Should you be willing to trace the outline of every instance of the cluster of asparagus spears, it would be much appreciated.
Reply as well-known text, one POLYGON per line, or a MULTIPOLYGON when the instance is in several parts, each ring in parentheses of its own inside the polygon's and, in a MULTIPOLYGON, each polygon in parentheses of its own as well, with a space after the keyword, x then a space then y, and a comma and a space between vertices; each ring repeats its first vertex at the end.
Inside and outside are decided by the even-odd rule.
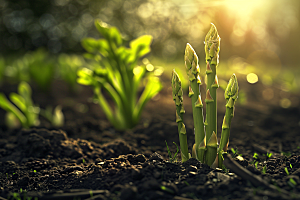
POLYGON ((176 121, 178 125, 182 162, 187 161, 191 156, 208 165, 215 168, 217 167, 222 168, 223 162, 223 154, 227 152, 229 142, 230 128, 231 121, 234 114, 234 105, 238 95, 238 83, 235 74, 232 75, 226 88, 225 92, 226 106, 226 110, 222 126, 220 144, 218 147, 217 126, 217 98, 216 91, 219 86, 216 71, 219 62, 220 40, 216 27, 212 24, 210 29, 205 38, 206 68, 207 83, 205 104, 206 102, 206 117, 204 122, 203 111, 203 104, 201 99, 200 88, 201 81, 200 78, 200 70, 198 62, 198 56, 190 44, 186 44, 185 55, 185 64, 189 82, 189 92, 188 96, 191 98, 192 102, 195 138, 195 143, 192 150, 192 156, 188 153, 187 136, 185 126, 183 122, 183 115, 185 111, 183 107, 183 95, 180 78, 179 77, 175 70, 173 70, 172 77, 172 93, 176 106, 176 121))

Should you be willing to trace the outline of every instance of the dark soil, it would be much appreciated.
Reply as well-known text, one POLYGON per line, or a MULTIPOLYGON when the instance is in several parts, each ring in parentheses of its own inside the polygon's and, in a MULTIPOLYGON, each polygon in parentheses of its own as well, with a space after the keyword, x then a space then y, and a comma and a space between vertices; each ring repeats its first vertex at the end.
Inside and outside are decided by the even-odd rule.
MULTIPOLYGON (((4 111, 0 109, 0 194, 3 199, 10 199, 24 196, 41 199, 120 199, 124 200, 145 199, 174 199, 178 200, 199 199, 265 199, 300 199, 300 133, 299 129, 300 121, 300 109, 294 105, 288 109, 284 109, 277 106, 278 102, 279 89, 273 88, 275 92, 275 97, 273 101, 266 102, 262 100, 261 92, 265 87, 259 83, 253 85, 241 84, 240 88, 248 91, 248 105, 237 104, 232 124, 229 148, 237 149, 238 153, 228 151, 243 169, 247 169, 249 173, 245 176, 234 169, 212 169, 208 166, 192 159, 184 163, 178 162, 169 162, 165 141, 167 141, 172 153, 176 152, 176 147, 173 142, 179 144, 178 138, 177 125, 175 121, 175 106, 171 96, 170 84, 166 81, 164 90, 153 100, 146 107, 139 125, 129 131, 118 131, 109 125, 99 106, 86 100, 92 96, 90 89, 84 87, 77 93, 70 93, 62 82, 56 82, 48 94, 42 93, 34 89, 34 101, 44 108, 48 104, 54 105, 61 104, 65 115, 65 126, 58 128, 54 128, 46 121, 41 118, 41 126, 28 129, 8 130, 4 124, 4 111), (266 153, 273 153, 269 158, 266 153), (256 159, 252 156, 257 153, 256 159), (237 155, 241 154, 242 158, 237 155)), ((186 113, 184 120, 187 128, 189 147, 193 146, 193 127, 192 114, 189 97, 184 96, 186 113)), ((221 124, 224 113, 224 108, 223 96, 220 89, 220 98, 218 118, 220 135, 221 124)), ((16 91, 16 86, 2 85, 1 90, 7 93, 16 91)), ((294 95, 294 100, 299 97, 294 95)))

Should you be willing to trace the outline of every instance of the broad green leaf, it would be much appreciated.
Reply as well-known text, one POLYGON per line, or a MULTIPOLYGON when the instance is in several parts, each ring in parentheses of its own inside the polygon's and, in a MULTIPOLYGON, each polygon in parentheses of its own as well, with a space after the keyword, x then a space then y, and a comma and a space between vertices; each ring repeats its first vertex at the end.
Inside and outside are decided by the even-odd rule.
POLYGON ((134 81, 133 87, 133 91, 136 92, 146 72, 146 68, 139 66, 137 68, 136 66, 133 70, 134 77, 133 80, 134 80, 133 83, 134 81))
POLYGON ((2 92, 1 94, 0 92, 0 107, 8 112, 10 112, 14 114, 20 121, 23 127, 24 127, 28 126, 26 124, 27 120, 23 113, 18 109, 11 103, 9 101, 2 92))
POLYGON ((27 108, 26 106, 26 102, 24 98, 20 95, 15 93, 11 93, 10 95, 10 99, 22 112, 26 112, 27 108))
POLYGON ((98 51, 98 43, 96 39, 92 38, 84 38, 81 42, 82 46, 86 49, 85 50, 91 53, 96 53, 94 52, 98 51))
POLYGON ((100 20, 96 20, 95 23, 95 25, 98 31, 105 39, 109 40, 110 39, 109 35, 110 37, 110 30, 111 26, 104 22, 100 20))
POLYGON ((85 85, 93 85, 94 80, 93 75, 93 71, 87 68, 83 68, 83 69, 78 70, 77 74, 78 76, 77 82, 80 84, 85 85))
POLYGON ((84 58, 89 59, 95 59, 95 55, 91 53, 84 53, 83 56, 84 58))
POLYGON ((110 41, 116 45, 116 47, 118 47, 122 45, 123 43, 122 37, 119 31, 116 27, 111 27, 110 30, 110 41))
POLYGON ((84 38, 81 43, 84 48, 90 53, 97 54, 95 53, 100 53, 105 57, 109 55, 109 53, 108 53, 110 48, 108 43, 105 39, 101 39, 97 40, 93 38, 84 38))
POLYGON ((108 72, 106 69, 100 68, 96 68, 94 71, 97 76, 103 77, 107 76, 108 72))
POLYGON ((153 97, 162 89, 162 85, 159 79, 160 78, 154 77, 150 77, 144 90, 134 110, 134 120, 136 120, 136 124, 139 119, 142 111, 147 102, 153 97))
POLYGON ((132 62, 133 62, 138 59, 145 55, 151 51, 150 45, 152 41, 152 36, 150 35, 144 35, 130 42, 130 46, 132 53, 130 60, 132 62))

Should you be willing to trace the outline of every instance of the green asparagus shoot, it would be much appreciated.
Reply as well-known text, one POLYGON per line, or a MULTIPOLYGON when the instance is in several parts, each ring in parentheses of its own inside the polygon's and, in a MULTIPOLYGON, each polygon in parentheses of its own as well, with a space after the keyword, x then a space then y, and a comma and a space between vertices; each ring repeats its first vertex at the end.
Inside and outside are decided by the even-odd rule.
POLYGON ((196 158, 202 162, 204 161, 205 142, 204 138, 205 138, 204 124, 203 115, 203 104, 201 99, 200 90, 200 86, 201 82, 200 77, 200 68, 198 62, 198 57, 196 53, 190 44, 187 44, 186 46, 184 59, 185 61, 186 72, 188 76, 189 80, 189 97, 190 97, 192 101, 193 117, 194 121, 195 137, 195 143, 193 148, 192 155, 195 159, 196 158))
POLYGON ((184 162, 188 160, 190 156, 189 155, 188 151, 187 138, 185 126, 183 122, 183 115, 185 112, 184 108, 183 107, 183 93, 181 85, 181 82, 177 73, 173 69, 172 76, 172 93, 173 99, 175 103, 176 107, 176 121, 178 125, 178 130, 180 143, 181 151, 182 162, 184 162))
MULTIPOLYGON (((237 98, 239 89, 236 76, 233 74, 229 81, 225 91, 226 107, 226 111, 223 122, 220 143, 218 146, 217 127, 217 100, 216 91, 219 86, 217 75, 217 67, 219 62, 220 40, 216 27, 212 24, 210 29, 205 38, 206 69, 207 82, 205 104, 206 102, 206 117, 204 122, 203 111, 203 104, 201 99, 200 88, 201 81, 200 78, 200 68, 197 54, 190 44, 186 45, 184 60, 189 83, 189 92, 188 96, 191 98, 194 124, 195 142, 192 149, 192 157, 197 159, 203 163, 210 165, 208 166, 223 168, 223 154, 227 152, 229 141, 230 129, 231 121, 234 115, 234 105, 237 98)), ((181 152, 185 154, 182 157, 182 162, 187 161, 188 150, 186 144, 186 132, 183 120, 183 115, 184 111, 183 106, 182 90, 178 89, 181 84, 178 74, 173 69, 172 78, 172 93, 176 108, 176 121, 178 125, 178 130, 180 137, 180 142, 181 152)))
POLYGON ((143 109, 148 101, 158 93, 162 89, 162 85, 156 74, 161 74, 161 69, 157 69, 152 71, 148 71, 145 64, 139 65, 139 60, 151 51, 150 46, 153 37, 149 35, 144 35, 130 42, 128 47, 125 46, 125 41, 116 27, 113 27, 97 19, 95 25, 98 31, 103 37, 102 39, 86 38, 82 40, 82 45, 88 53, 84 56, 92 60, 90 69, 84 68, 78 71, 78 83, 91 86, 93 88, 95 97, 102 108, 106 116, 110 122, 116 129, 123 130, 133 128, 139 121, 143 109), (113 108, 104 95, 104 91, 108 94, 114 103, 113 108), (141 83, 145 83, 141 96, 138 96, 141 83))

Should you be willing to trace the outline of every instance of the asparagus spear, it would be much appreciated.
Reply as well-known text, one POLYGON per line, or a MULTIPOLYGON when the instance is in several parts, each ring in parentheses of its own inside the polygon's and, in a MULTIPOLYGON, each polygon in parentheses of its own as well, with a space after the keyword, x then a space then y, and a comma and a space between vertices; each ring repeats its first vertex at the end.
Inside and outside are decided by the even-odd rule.
POLYGON ((178 129, 179 135, 180 145, 182 161, 183 162, 187 161, 189 158, 190 157, 188 151, 187 138, 185 126, 183 122, 183 115, 185 112, 183 105, 183 94, 181 85, 181 81, 178 75, 174 69, 172 72, 172 93, 173 99, 175 103, 176 107, 176 121, 178 125, 178 129))
POLYGON ((214 24, 211 24, 211 27, 205 38, 205 48, 207 68, 206 67, 207 81, 207 88, 206 97, 205 101, 207 106, 205 126, 206 130, 206 138, 207 150, 205 158, 206 163, 211 166, 216 159, 217 147, 217 102, 216 91, 219 86, 218 83, 218 79, 216 73, 216 69, 219 62, 220 38, 218 34, 217 30, 214 24))
POLYGON ((189 96, 192 100, 192 104, 195 134, 195 143, 193 147, 193 152, 192 154, 194 158, 196 158, 202 162, 204 162, 205 144, 205 140, 204 142, 205 135, 203 117, 203 104, 201 99, 200 90, 200 86, 201 82, 200 77, 200 69, 198 63, 198 57, 195 52, 191 45, 189 43, 186 45, 185 54, 185 61, 186 71, 189 78, 189 96))
POLYGON ((234 107, 235 101, 238 97, 238 88, 239 90, 237 79, 235 74, 233 74, 230 79, 226 89, 225 91, 226 107, 225 115, 223 120, 221 137, 218 155, 218 162, 219 168, 222 168, 223 160, 223 153, 226 153, 228 148, 230 131, 231 121, 234 115, 234 107))

